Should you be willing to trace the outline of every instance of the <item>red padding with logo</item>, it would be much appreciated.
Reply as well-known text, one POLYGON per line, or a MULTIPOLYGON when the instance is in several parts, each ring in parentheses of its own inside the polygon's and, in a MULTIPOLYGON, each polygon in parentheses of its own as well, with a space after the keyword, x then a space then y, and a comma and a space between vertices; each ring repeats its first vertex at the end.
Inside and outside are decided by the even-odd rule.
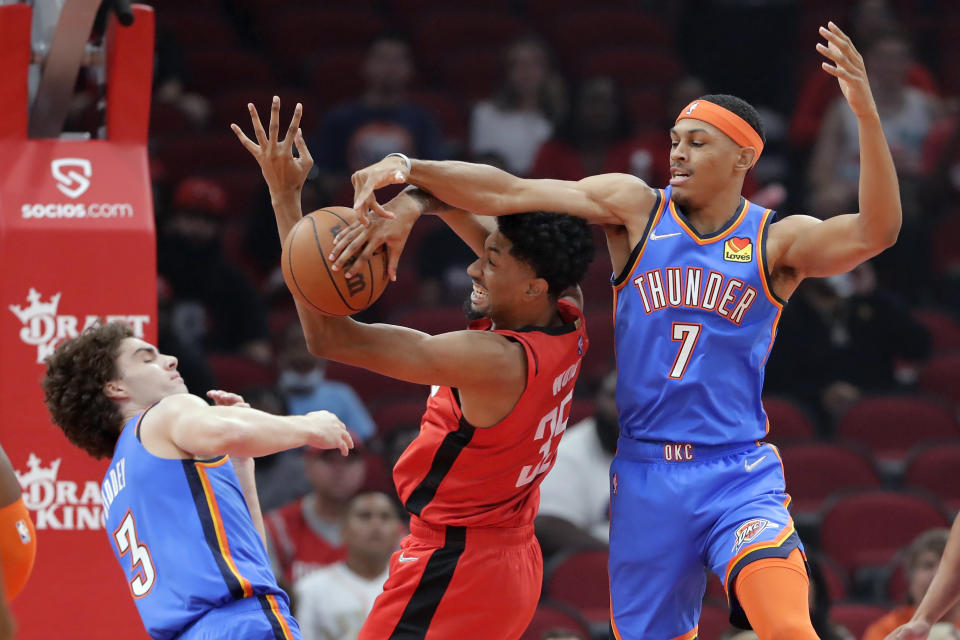
MULTIPOLYGON (((85 141, 27 140, 25 126, 19 135, 0 137, 0 416, 0 439, 24 488, 24 500, 36 525, 37 554, 32 576, 12 604, 21 637, 93 639, 107 637, 141 638, 146 636, 102 523, 100 484, 108 461, 93 459, 68 443, 60 430, 50 423, 39 382, 44 372, 43 360, 62 340, 74 336, 98 317, 128 321, 140 337, 155 343, 157 334, 155 231, 146 147, 131 140, 146 138, 146 119, 139 119, 140 132, 131 132, 121 144, 108 140, 85 141)), ((121 104, 140 104, 140 110, 149 110, 149 81, 132 85, 121 104)), ((128 39, 123 56, 152 58, 152 37, 140 47, 128 39)), ((11 60, 0 59, 5 74, 25 75, 25 68, 10 68, 11 60)), ((10 129, 8 122, 0 124, 0 132, 10 129)))

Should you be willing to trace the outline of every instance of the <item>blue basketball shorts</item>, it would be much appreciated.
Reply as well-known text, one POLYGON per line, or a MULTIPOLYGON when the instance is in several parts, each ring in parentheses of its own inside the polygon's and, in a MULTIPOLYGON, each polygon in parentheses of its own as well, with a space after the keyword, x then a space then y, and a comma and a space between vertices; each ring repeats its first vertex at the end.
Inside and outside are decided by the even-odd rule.
POLYGON ((802 547, 788 510, 790 498, 785 491, 784 473, 779 453, 773 445, 761 443, 720 446, 642 442, 621 436, 611 470, 611 512, 609 568, 611 595, 611 629, 616 640, 689 640, 695 637, 706 584, 706 568, 721 578, 733 611, 732 619, 740 626, 749 626, 731 587, 739 571, 750 562, 767 557, 786 558, 793 549, 802 547))
POLYGON ((303 640, 299 626, 290 612, 286 597, 271 595, 260 595, 241 599, 211 610, 192 624, 179 638, 185 640, 303 640))

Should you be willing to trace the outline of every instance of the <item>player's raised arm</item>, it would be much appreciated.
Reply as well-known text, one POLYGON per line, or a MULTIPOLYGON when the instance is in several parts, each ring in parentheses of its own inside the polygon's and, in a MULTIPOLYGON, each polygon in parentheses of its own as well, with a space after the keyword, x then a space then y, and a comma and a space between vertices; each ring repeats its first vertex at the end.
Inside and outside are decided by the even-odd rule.
POLYGON ((301 201, 302 188, 313 165, 313 160, 304 140, 300 126, 303 105, 297 103, 283 140, 279 140, 279 122, 280 100, 275 96, 272 100, 268 130, 264 130, 255 106, 249 102, 248 107, 256 142, 248 138, 237 124, 231 124, 231 128, 242 144, 257 161, 267 184, 277 217, 278 231, 282 242, 302 216, 301 201), (293 156, 294 145, 299 155, 293 156))
POLYGON ((892 157, 884 135, 862 57, 846 34, 830 21, 829 27, 820 27, 820 33, 828 44, 817 44, 817 50, 831 61, 822 64, 824 70, 837 78, 844 96, 857 119, 860 151, 859 213, 836 216, 823 221, 807 216, 792 216, 772 226, 770 238, 775 245, 782 242, 778 258, 771 258, 772 267, 791 269, 799 278, 827 276, 845 272, 878 254, 895 243, 900 229, 902 217, 898 182, 892 157))
POLYGON ((184 453, 199 458, 228 454, 243 457, 258 457, 305 445, 326 449, 337 448, 346 456, 353 443, 344 425, 335 415, 325 411, 312 412, 302 416, 278 416, 247 407, 231 406, 210 406, 197 396, 183 393, 166 397, 147 413, 142 424, 142 437, 146 447, 160 439, 169 441, 184 453))
POLYGON ((352 175, 355 192, 354 208, 364 219, 370 209, 382 216, 390 217, 390 213, 375 201, 374 191, 382 186, 406 182, 423 188, 441 200, 456 208, 482 215, 500 215, 533 211, 567 213, 596 224, 615 224, 628 226, 636 222, 636 218, 645 216, 656 200, 656 191, 637 178, 627 174, 607 174, 589 177, 579 181, 569 181, 546 179, 521 179, 492 166, 456 161, 425 161, 394 154, 352 175))

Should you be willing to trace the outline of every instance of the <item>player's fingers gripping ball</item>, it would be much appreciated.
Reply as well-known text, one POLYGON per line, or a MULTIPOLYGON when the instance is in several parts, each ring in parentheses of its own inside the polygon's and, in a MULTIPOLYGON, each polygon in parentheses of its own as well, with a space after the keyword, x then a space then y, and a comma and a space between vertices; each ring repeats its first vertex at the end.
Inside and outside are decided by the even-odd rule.
POLYGON ((332 251, 337 234, 357 219, 355 212, 348 207, 326 207, 304 216, 294 227, 284 241, 281 259, 282 272, 288 288, 298 301, 323 314, 334 316, 347 316, 363 310, 376 301, 383 292, 388 281, 386 252, 379 248, 369 260, 346 263, 343 269, 334 271, 328 257, 332 251), (345 276, 347 271, 351 273, 350 277, 345 276))

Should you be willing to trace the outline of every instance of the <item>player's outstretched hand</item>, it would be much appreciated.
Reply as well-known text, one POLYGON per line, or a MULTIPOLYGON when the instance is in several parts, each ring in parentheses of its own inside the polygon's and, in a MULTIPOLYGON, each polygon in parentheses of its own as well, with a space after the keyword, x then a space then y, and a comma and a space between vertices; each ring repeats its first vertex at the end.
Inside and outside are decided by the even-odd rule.
POLYGON ((379 162, 357 171, 351 177, 352 185, 354 189, 354 208, 360 221, 367 227, 370 223, 370 210, 384 218, 393 218, 395 214, 383 208, 376 200, 374 190, 393 184, 401 184, 407 182, 406 165, 403 159, 398 156, 387 156, 379 162))
POLYGON ((885 640, 924 640, 928 637, 931 628, 929 624, 921 621, 912 621, 899 627, 889 634, 885 640))
POLYGON ((207 392, 207 396, 218 406, 233 406, 246 408, 250 408, 250 405, 240 395, 222 390, 211 390, 207 392))
POLYGON ((344 425, 337 416, 327 411, 313 411, 305 415, 314 427, 313 432, 307 444, 316 448, 325 449, 339 449, 342 455, 346 456, 354 445, 352 438, 344 425))
POLYGON ((275 95, 272 102, 268 132, 265 132, 256 108, 252 103, 248 103, 253 129, 257 142, 253 141, 246 136, 238 125, 230 124, 231 128, 245 148, 250 152, 259 164, 272 196, 293 193, 299 194, 313 165, 313 160, 303 138, 302 132, 299 126, 302 114, 302 105, 297 103, 294 113, 283 140, 279 140, 279 122, 280 100, 275 95), (300 157, 292 155, 294 144, 300 157))
POLYGON ((819 34, 827 41, 827 45, 820 43, 816 44, 817 51, 834 63, 822 62, 822 69, 837 78, 842 92, 852 111, 858 118, 877 117, 877 110, 869 83, 863 59, 861 55, 854 46, 851 40, 832 20, 827 27, 819 27, 819 34))
MULTIPOLYGON (((346 276, 351 277, 350 267, 358 260, 362 263, 371 258, 378 249, 385 246, 387 253, 387 273, 391 281, 396 281, 398 263, 414 223, 420 212, 410 212, 414 215, 400 215, 390 219, 378 216, 369 222, 368 227, 358 220, 337 234, 331 254, 327 257, 333 262, 331 269, 335 270, 346 269, 346 276)), ((393 214, 402 213, 394 208, 403 205, 388 203, 388 211, 393 214)))

